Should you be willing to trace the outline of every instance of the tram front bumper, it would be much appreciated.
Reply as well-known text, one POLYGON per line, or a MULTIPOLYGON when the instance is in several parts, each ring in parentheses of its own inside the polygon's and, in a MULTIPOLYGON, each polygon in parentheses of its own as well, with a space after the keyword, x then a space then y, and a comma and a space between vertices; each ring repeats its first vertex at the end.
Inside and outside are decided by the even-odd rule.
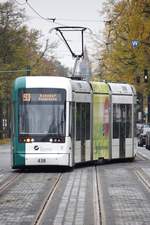
POLYGON ((15 163, 14 168, 16 168, 22 166, 45 166, 55 165, 66 166, 72 166, 70 158, 70 154, 68 153, 52 153, 50 154, 16 154, 15 157, 17 163, 15 163), (24 162, 24 163, 21 162, 25 161, 24 162))
POLYGON ((70 166, 70 154, 59 154, 53 153, 55 154, 27 154, 25 158, 25 165, 55 165, 70 166))

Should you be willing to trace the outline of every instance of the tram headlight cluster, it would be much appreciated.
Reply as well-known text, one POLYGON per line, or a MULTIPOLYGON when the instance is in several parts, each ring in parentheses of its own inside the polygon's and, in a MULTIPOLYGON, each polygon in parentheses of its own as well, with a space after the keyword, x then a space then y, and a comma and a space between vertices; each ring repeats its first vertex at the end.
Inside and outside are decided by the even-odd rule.
POLYGON ((36 136, 34 137, 26 135, 20 135, 19 138, 19 142, 22 143, 26 143, 41 142, 42 140, 42 143, 44 139, 47 140, 43 142, 56 143, 65 143, 65 137, 59 137, 61 136, 57 137, 58 136, 54 137, 46 137, 48 136, 44 137, 40 137, 36 136))
POLYGON ((25 143, 31 143, 35 141, 33 138, 29 137, 20 137, 20 142, 25 143))
POLYGON ((64 143, 64 138, 50 138, 49 141, 51 143, 64 143))
POLYGON ((30 137, 28 137, 24 139, 24 142, 29 143, 34 142, 34 139, 30 137))
POLYGON ((34 139, 29 137, 26 139, 26 141, 27 143, 34 142, 34 139))

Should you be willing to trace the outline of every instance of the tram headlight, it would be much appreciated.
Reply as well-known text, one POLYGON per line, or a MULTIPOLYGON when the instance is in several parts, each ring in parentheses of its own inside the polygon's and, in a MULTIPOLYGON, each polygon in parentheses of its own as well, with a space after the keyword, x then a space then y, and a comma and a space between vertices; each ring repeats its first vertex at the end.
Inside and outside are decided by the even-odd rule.
POLYGON ((30 143, 31 142, 31 138, 27 138, 26 141, 28 143, 30 143))
POLYGON ((53 140, 52 137, 51 139, 50 137, 49 142, 51 142, 52 144, 53 140))

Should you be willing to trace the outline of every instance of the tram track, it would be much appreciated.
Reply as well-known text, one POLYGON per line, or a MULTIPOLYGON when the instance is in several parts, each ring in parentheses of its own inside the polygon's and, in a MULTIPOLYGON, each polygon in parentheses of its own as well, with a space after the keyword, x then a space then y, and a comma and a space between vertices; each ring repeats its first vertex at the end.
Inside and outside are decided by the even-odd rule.
POLYGON ((45 212, 51 201, 53 196, 54 195, 56 191, 58 186, 59 186, 60 181, 63 175, 64 174, 60 173, 57 178, 50 190, 44 200, 43 203, 42 203, 40 208, 35 217, 34 222, 33 220, 32 225, 40 225, 41 221, 43 218, 45 214, 45 212))
POLYGON ((0 194, 1 194, 5 191, 16 182, 16 180, 22 176, 24 174, 19 173, 15 173, 15 174, 12 175, 12 174, 8 176, 6 180, 2 181, 2 183, 0 185, 0 194))
MULTIPOLYGON (((40 225, 44 224, 47 225, 54 224, 52 225, 71 224, 77 225, 81 224, 106 225, 115 224, 116 218, 120 218, 121 213, 127 213, 128 206, 130 203, 130 209, 136 215, 136 207, 138 207, 138 200, 141 195, 141 189, 149 193, 150 189, 150 168, 143 166, 143 167, 135 165, 128 168, 126 165, 120 168, 120 164, 116 165, 114 165, 99 167, 101 166, 95 166, 84 168, 78 168, 70 173, 63 173, 59 171, 58 173, 36 173, 34 172, 10 174, 12 178, 10 184, 2 189, 2 184, 0 187, 0 192, 9 189, 1 195, 0 202, 0 219, 4 225, 11 222, 14 225, 17 217, 18 221, 17 225, 22 224, 40 225), (135 186, 135 182, 132 183, 133 174, 138 182, 139 186, 144 185, 142 189, 135 186), (8 217, 9 208, 11 210, 10 217, 8 217), (124 181, 123 175, 127 175, 124 181), (119 208, 120 204, 123 205, 121 209, 119 208), (135 195, 132 200, 131 195, 135 195), (11 188, 11 184, 15 184, 11 188), (136 189, 138 193, 134 193, 136 189), (132 173, 129 172, 131 168, 132 173)), ((144 207, 147 207, 148 201, 147 199, 143 197, 144 207)), ((145 215, 144 208, 141 215, 145 215)), ((124 222, 124 217, 120 219, 124 222)))
POLYGON ((53 193, 56 193, 56 190, 59 185, 59 182, 62 176, 62 173, 51 173, 53 174, 45 173, 36 173, 33 171, 25 173, 16 173, 11 176, 7 177, 7 180, 0 185, 0 218, 1 224, 5 224, 9 223, 14 225, 17 217, 17 224, 23 223, 32 224, 40 224, 40 220, 44 214, 44 211, 51 200, 53 193), (11 216, 8 216, 11 208, 11 216))
POLYGON ((150 177, 146 176, 148 175, 142 170, 144 169, 138 169, 140 170, 136 170, 135 173, 137 177, 147 190, 150 191, 150 177))
MULTIPOLYGON (((48 192, 43 201, 33 220, 32 221, 31 225, 52 224, 67 224, 67 217, 73 224, 77 225, 79 221, 85 224, 86 218, 86 214, 85 210, 87 206, 83 204, 87 201, 85 198, 87 190, 88 185, 87 178, 88 173, 86 169, 84 170, 80 170, 76 171, 66 179, 67 176, 60 173, 48 192), (58 202, 55 204, 58 204, 54 213, 56 215, 52 215, 52 209, 54 205, 54 202, 58 202), (61 194, 57 199, 58 193, 60 190, 60 185, 63 190, 61 194), (63 188, 63 183, 65 185, 63 188), (59 202, 56 201, 59 199, 59 202), (67 183, 64 182, 67 181, 67 183)), ((92 223, 94 225, 105 225, 104 211, 103 202, 102 204, 103 198, 101 191, 102 188, 101 185, 99 173, 97 167, 93 167, 91 171, 91 178, 93 182, 91 186, 92 194, 87 196, 91 199, 89 203, 92 203, 89 209, 93 210, 92 223)))
POLYGON ((97 167, 95 167, 96 184, 96 188, 97 204, 97 208, 95 218, 95 225, 105 225, 105 219, 104 212, 103 199, 101 189, 102 191, 101 185, 101 181, 99 173, 97 167))
POLYGON ((138 152, 137 156, 139 160, 149 160, 147 156, 138 152))

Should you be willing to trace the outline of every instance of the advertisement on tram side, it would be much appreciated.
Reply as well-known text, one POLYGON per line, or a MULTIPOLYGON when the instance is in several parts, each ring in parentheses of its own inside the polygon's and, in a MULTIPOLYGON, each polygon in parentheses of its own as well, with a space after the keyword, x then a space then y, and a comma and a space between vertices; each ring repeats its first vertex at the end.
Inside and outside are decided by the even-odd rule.
POLYGON ((109 112, 109 108, 110 104, 109 95, 101 94, 94 94, 93 101, 93 151, 94 155, 93 158, 96 159, 103 158, 108 159, 109 157, 109 139, 110 129, 109 112))

